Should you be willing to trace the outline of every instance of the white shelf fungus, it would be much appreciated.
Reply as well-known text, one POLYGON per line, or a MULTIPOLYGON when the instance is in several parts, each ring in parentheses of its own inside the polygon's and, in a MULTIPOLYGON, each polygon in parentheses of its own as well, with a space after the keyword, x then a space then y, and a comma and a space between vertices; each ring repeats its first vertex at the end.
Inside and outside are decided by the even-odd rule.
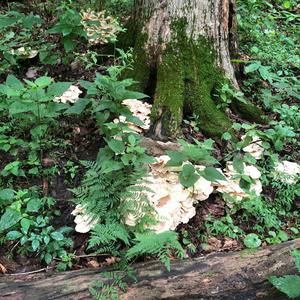
POLYGON ((274 169, 274 179, 278 180, 285 183, 291 184, 296 183, 299 177, 300 173, 300 165, 294 162, 287 161, 283 161, 277 163, 274 169))
MULTIPOLYGON (((138 133, 142 133, 144 130, 148 130, 150 127, 150 117, 152 105, 149 104, 136 99, 127 99, 122 102, 123 105, 127 106, 133 115, 145 124, 142 126, 129 122, 127 122, 129 128, 138 133)), ((121 122, 124 123, 126 122, 126 118, 125 116, 121 116, 113 121, 115 122, 113 123, 117 123, 121 122)))
MULTIPOLYGON (((250 154, 253 157, 258 160, 261 159, 264 151, 264 149, 262 145, 262 141, 261 141, 260 137, 256 136, 253 136, 252 139, 251 143, 247 146, 243 148, 243 151, 250 154)), ((242 140, 246 139, 245 138, 245 136, 242 136, 242 140)))
MULTIPOLYGON (((221 193, 225 193, 239 201, 240 201, 244 198, 250 196, 245 190, 240 187, 240 179, 236 178, 238 174, 235 170, 233 166, 232 162, 228 162, 224 171, 224 175, 228 181, 223 180, 216 182, 216 190, 221 193)), ((254 192, 258 196, 262 193, 262 185, 259 179, 261 175, 260 171, 254 166, 248 166, 244 164, 244 169, 243 174, 248 176, 254 180, 250 187, 249 192, 254 192)))
MULTIPOLYGON (((171 158, 165 155, 157 158, 157 162, 149 165, 151 170, 149 176, 147 179, 148 183, 147 186, 152 192, 144 192, 149 202, 153 207, 157 214, 158 224, 151 228, 157 233, 169 230, 175 230, 179 224, 185 224, 189 222, 189 220, 195 216, 196 212, 194 205, 197 201, 202 201, 207 199, 214 189, 213 188, 212 183, 201 177, 199 179, 193 187, 186 189, 180 183, 178 177, 178 173, 183 167, 170 167, 166 166, 169 159, 171 158)), ((128 215, 125 221, 126 225, 135 226, 135 221, 132 215, 128 215)), ((195 166, 199 168, 205 168, 201 166, 195 166)))
POLYGON ((75 231, 81 233, 86 233, 90 231, 97 222, 98 221, 93 220, 90 216, 89 217, 85 210, 81 205, 77 205, 73 211, 70 213, 75 217, 74 221, 76 225, 75 227, 75 231))
POLYGON ((65 103, 69 102, 70 103, 75 103, 79 98, 79 96, 82 92, 77 86, 71 85, 68 90, 63 93, 60 97, 55 97, 53 101, 56 102, 65 103))

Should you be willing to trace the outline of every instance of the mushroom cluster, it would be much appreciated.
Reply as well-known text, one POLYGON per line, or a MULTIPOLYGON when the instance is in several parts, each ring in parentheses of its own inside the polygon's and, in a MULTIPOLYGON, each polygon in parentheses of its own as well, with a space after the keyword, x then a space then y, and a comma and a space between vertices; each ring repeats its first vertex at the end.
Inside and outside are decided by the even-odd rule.
POLYGON ((121 116, 113 121, 116 123, 120 122, 125 123, 127 123, 129 128, 138 133, 142 133, 144 131, 149 129, 150 127, 150 117, 152 105, 142 101, 135 99, 127 99, 122 102, 123 105, 127 106, 133 115, 133 116, 138 118, 145 125, 138 125, 131 122, 127 122, 125 116, 121 116))
MULTIPOLYGON (((194 205, 196 202, 206 200, 213 191, 214 189, 211 182, 202 177, 199 178, 195 185, 191 188, 185 189, 180 183, 178 177, 178 173, 183 167, 173 167, 165 166, 170 158, 171 157, 165 155, 157 158, 157 162, 149 165, 150 169, 149 175, 147 178, 147 191, 141 192, 146 195, 149 202, 156 212, 158 223, 150 228, 158 233, 169 230, 174 230, 181 223, 185 224, 189 222, 189 220, 195 216, 196 212, 194 205)), ((125 217, 125 224, 132 226, 136 225, 136 220, 133 219, 132 214, 125 217)), ((198 168, 205 168, 201 166, 195 166, 198 168)))
POLYGON ((88 39, 90 44, 94 45, 101 44, 105 44, 115 39, 117 35, 121 29, 116 19, 110 16, 105 16, 105 11, 97 12, 90 10, 87 11, 82 13, 82 23, 87 34, 88 39))
MULTIPOLYGON (((252 139, 251 143, 247 146, 243 148, 243 151, 250 154, 253 157, 257 160, 261 159, 263 154, 264 150, 262 143, 262 140, 257 136, 253 136, 252 139)), ((242 140, 244 140, 246 137, 247 136, 242 136, 242 140)))
MULTIPOLYGON (((249 166, 244 163, 244 170, 243 174, 248 176, 254 181, 247 192, 239 186, 240 178, 234 168, 232 162, 228 162, 224 170, 219 170, 227 180, 219 180, 215 182, 208 181, 204 177, 200 177, 196 183, 191 188, 184 188, 179 181, 178 173, 182 170, 183 165, 189 163, 188 161, 179 167, 171 167, 166 164, 170 160, 169 156, 164 155, 157 158, 156 162, 148 165, 150 172, 145 180, 144 189, 140 192, 146 197, 148 202, 155 211, 157 221, 157 225, 151 225, 151 229, 158 233, 170 230, 175 230, 179 224, 185 224, 196 215, 196 210, 194 205, 198 202, 206 200, 214 192, 218 192, 229 195, 239 201, 253 193, 259 196, 262 191, 262 186, 260 181, 261 173, 255 166, 249 166)), ((75 230, 78 232, 88 232, 95 223, 86 213, 80 205, 71 213, 76 216, 75 220, 76 226, 75 230)), ((137 196, 136 199, 137 202, 135 206, 136 210, 134 214, 130 213, 124 216, 124 223, 129 226, 135 226, 143 215, 138 202, 141 197, 137 196)), ((194 167, 200 171, 204 170, 205 166, 196 165, 194 167)), ((123 199, 123 201, 135 201, 135 199, 123 199)))
POLYGON ((87 213, 85 209, 80 205, 77 205, 73 211, 70 213, 75 217, 74 221, 76 225, 75 227, 75 231, 81 233, 86 233, 90 231, 95 224, 97 224, 97 220, 93 220, 87 213))
MULTIPOLYGON (((249 196, 249 193, 240 187, 240 178, 237 173, 233 166, 233 162, 227 162, 226 168, 223 173, 227 180, 220 180, 215 183, 216 190, 221 193, 227 194, 232 197, 239 201, 249 196)), ((259 170, 255 166, 243 164, 243 174, 251 178, 253 182, 250 187, 249 192, 254 192, 258 196, 262 193, 262 185, 260 180, 261 174, 259 170)))
POLYGON ((55 97, 53 101, 56 102, 65 103, 69 102, 70 103, 75 103, 79 98, 79 96, 82 92, 77 86, 73 85, 71 85, 68 90, 63 93, 60 97, 55 97))
POLYGON ((281 161, 283 162, 278 162, 275 166, 273 174, 275 180, 278 180, 284 183, 291 184, 293 184, 297 182, 299 178, 300 174, 300 165, 294 162, 286 161, 281 161))
POLYGON ((10 50, 10 53, 13 55, 23 56, 25 58, 33 58, 37 56, 39 52, 38 50, 34 50, 30 47, 18 47, 20 48, 10 50))

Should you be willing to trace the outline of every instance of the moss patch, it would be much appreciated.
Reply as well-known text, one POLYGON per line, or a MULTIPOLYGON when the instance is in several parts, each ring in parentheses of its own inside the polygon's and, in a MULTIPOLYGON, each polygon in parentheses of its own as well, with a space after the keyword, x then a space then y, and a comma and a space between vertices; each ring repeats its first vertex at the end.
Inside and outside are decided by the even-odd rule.
POLYGON ((193 113, 199 115, 201 122, 201 130, 209 136, 214 137, 219 137, 231 127, 231 123, 226 114, 218 109, 211 96, 214 87, 225 80, 224 74, 219 68, 215 66, 216 57, 211 43, 205 37, 200 37, 197 41, 187 38, 185 32, 186 22, 182 20, 173 23, 172 30, 174 38, 167 46, 158 65, 157 88, 155 93, 154 106, 152 117, 155 124, 156 118, 164 118, 162 133, 171 136, 178 134, 180 127, 184 108, 187 113, 193 113))

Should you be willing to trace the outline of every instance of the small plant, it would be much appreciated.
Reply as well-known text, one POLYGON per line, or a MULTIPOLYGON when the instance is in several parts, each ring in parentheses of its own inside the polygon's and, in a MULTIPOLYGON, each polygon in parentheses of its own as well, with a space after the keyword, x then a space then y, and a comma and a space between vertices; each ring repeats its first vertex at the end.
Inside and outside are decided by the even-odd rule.
POLYGON ((40 174, 42 161, 44 157, 44 152, 49 148, 53 147, 53 140, 51 140, 51 131, 59 124, 58 117, 70 106, 67 104, 54 102, 55 97, 61 96, 69 87, 71 83, 54 83, 50 77, 43 76, 33 81, 25 80, 25 84, 12 75, 8 75, 5 83, 0 85, 0 95, 2 95, 2 113, 15 126, 6 127, 2 135, 2 149, 16 157, 21 150, 28 152, 28 159, 22 162, 17 159, 8 163, 1 172, 2 176, 7 176, 11 174, 15 176, 25 176, 23 169, 25 164, 29 167, 28 174, 35 175, 40 174), (24 132, 30 135, 30 141, 19 138, 24 136, 24 132), (19 144, 22 148, 14 148, 19 144))
MULTIPOLYGON (((273 276, 269 278, 269 281, 279 290, 290 298, 296 298, 300 296, 300 276, 298 275, 286 275, 282 277, 279 277, 273 276)), ((295 259, 296 266, 299 272, 300 272, 300 251, 294 250, 293 252, 292 250, 292 255, 295 259)))
POLYGON ((262 243, 261 240, 256 234, 252 233, 250 234, 248 234, 244 239, 244 245, 248 248, 253 249, 258 248, 261 244, 262 243))
POLYGON ((53 34, 58 34, 62 35, 61 40, 65 50, 67 53, 72 52, 76 45, 76 40, 82 38, 87 40, 87 34, 81 22, 81 17, 80 13, 76 10, 71 8, 67 8, 67 10, 59 15, 59 20, 52 28, 48 30, 48 33, 53 34))
POLYGON ((36 190, 20 190, 16 192, 11 189, 4 189, 0 191, 0 211, 2 215, 0 221, 0 233, 6 235, 2 243, 13 241, 18 252, 22 254, 31 253, 38 253, 41 258, 46 264, 50 264, 54 258, 59 258, 67 255, 66 248, 72 247, 72 240, 65 236, 73 229, 68 227, 63 227, 56 230, 51 224, 54 217, 60 215, 59 211, 53 209, 55 203, 55 199, 47 197, 40 198, 36 190))

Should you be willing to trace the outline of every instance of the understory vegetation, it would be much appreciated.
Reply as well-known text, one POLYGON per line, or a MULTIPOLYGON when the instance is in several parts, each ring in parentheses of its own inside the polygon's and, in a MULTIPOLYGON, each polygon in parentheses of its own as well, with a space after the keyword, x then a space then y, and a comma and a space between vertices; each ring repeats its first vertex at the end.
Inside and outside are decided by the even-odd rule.
MULTIPOLYGON (((250 101, 264 110, 264 124, 248 123, 230 111, 233 127, 216 141, 204 137, 198 115, 185 118, 181 138, 177 141, 181 151, 168 151, 169 160, 165 167, 176 172, 183 191, 191 190, 200 179, 210 183, 213 189, 204 201, 195 201, 195 215, 183 224, 167 230, 156 230, 161 222, 158 211, 147 197, 154 193, 148 179, 149 167, 158 161, 141 143, 145 129, 145 120, 139 119, 124 101, 137 98, 142 103, 152 104, 153 99, 134 90, 135 82, 123 74, 133 66, 132 49, 122 49, 118 41, 118 36, 126 31, 126 22, 132 13, 133 3, 129 0, 112 0, 106 2, 106 7, 99 5, 99 1, 31 1, 27 4, 9 1, 0 5, 0 262, 0 273, 15 273, 43 268, 61 271, 94 266, 99 267, 112 265, 121 272, 105 274, 110 283, 98 282, 91 284, 90 292, 97 299, 117 299, 119 290, 126 290, 125 277, 135 278, 133 263, 158 258, 169 271, 174 258, 195 257, 216 251, 252 249, 300 238, 300 59, 299 36, 300 4, 295 0, 286 1, 238 0, 238 22, 240 53, 233 61, 241 69, 239 81, 241 89, 237 92, 227 83, 218 91, 218 106, 227 111, 233 100, 250 101), (231 172, 230 180, 240 192, 224 190, 222 182, 229 180, 225 168, 231 172)), ((293 280, 299 282, 299 277, 288 275, 282 278, 271 277, 270 282, 291 297, 300 296, 293 280)), ((294 251, 293 255, 299 268, 299 251, 294 251)))

